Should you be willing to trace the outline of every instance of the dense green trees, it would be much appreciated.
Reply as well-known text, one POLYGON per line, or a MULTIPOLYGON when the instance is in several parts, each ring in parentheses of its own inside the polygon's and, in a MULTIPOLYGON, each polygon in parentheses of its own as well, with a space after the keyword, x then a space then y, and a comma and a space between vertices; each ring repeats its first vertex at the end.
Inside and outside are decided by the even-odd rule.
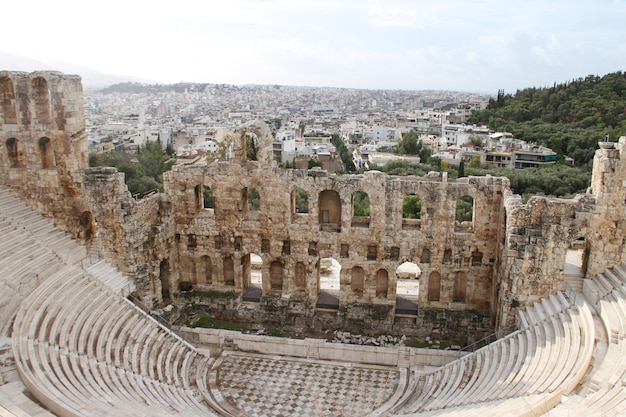
POLYGON ((161 190, 163 181, 162 174, 170 169, 174 163, 162 147, 159 141, 148 141, 141 146, 136 155, 119 151, 103 154, 89 153, 89 166, 113 166, 125 174, 125 182, 130 192, 134 195, 142 195, 153 190, 161 190))
POLYGON ((517 138, 530 142, 535 142, 552 148, 561 158, 566 155, 573 158, 577 166, 589 164, 593 157, 597 142, 603 140, 607 134, 614 138, 626 134, 626 74, 620 71, 600 77, 593 75, 544 88, 528 88, 517 91, 514 95, 506 94, 500 89, 496 98, 491 100, 487 109, 475 113, 470 120, 471 123, 486 123, 492 130, 512 132, 517 138))
POLYGON ((398 142, 394 150, 395 152, 401 155, 414 155, 419 156, 422 163, 429 163, 432 153, 431 149, 425 147, 415 131, 410 131, 403 135, 403 136, 398 142))

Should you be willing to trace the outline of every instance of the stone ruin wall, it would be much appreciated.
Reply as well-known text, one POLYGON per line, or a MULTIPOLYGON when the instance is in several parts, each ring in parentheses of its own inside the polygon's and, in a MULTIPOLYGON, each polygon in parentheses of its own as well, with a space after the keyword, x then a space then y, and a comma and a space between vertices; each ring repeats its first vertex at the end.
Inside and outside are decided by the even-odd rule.
POLYGON ((376 172, 339 176, 316 170, 281 170, 271 165, 271 150, 261 151, 259 161, 245 161, 242 132, 253 132, 260 149, 271 147, 271 134, 263 123, 251 124, 239 132, 235 162, 218 162, 208 165, 178 166, 165 175, 165 192, 134 201, 123 182, 123 175, 112 168, 87 168, 85 124, 80 77, 51 72, 20 73, 2 71, 0 77, 0 182, 18 192, 29 205, 54 220, 57 225, 101 254, 137 281, 137 296, 149 307, 169 297, 184 302, 178 287, 182 281, 193 285, 197 302, 213 297, 223 309, 236 308, 247 285, 248 253, 258 253, 263 259, 263 300, 250 314, 312 316, 318 292, 319 259, 331 256, 342 264, 340 302, 344 319, 358 321, 368 317, 383 326, 391 325, 395 300, 395 268, 407 259, 421 267, 419 308, 422 313, 409 326, 428 325, 430 315, 448 322, 462 316, 454 312, 485 311, 500 329, 513 322, 515 310, 563 288, 564 255, 572 240, 583 239, 586 249, 586 276, 591 276, 625 259, 624 188, 626 182, 625 137, 619 143, 605 144, 595 154, 592 184, 587 194, 571 199, 532 198, 526 205, 510 191, 507 178, 475 177, 448 181, 446 177, 395 177, 376 172), (456 200, 466 194, 474 199, 473 225, 459 225, 454 222, 456 200), (402 219, 402 197, 413 192, 422 198, 421 220, 402 219), (352 197, 357 190, 368 193, 372 205, 369 218, 352 217, 352 197), (298 186, 309 195, 309 214, 294 213, 292 191, 298 186), (255 213, 248 210, 242 190, 254 186, 261 194, 261 210, 255 213), (215 209, 204 209, 196 191, 203 185, 211 187, 215 197, 215 209), (454 285, 460 272, 466 279, 465 303, 453 302, 454 285), (439 301, 427 297, 436 272, 440 280, 439 301), (363 288, 353 288, 352 272, 362 268, 363 288), (320 219, 320 210, 328 210, 328 219, 320 219))
POLYGON ((84 239, 77 226, 82 213, 88 210, 81 199, 81 184, 75 182, 75 173, 87 167, 87 148, 81 77, 66 75, 56 72, 35 72, 31 73, 0 71, 0 170, 1 182, 12 187, 32 207, 55 220, 59 227, 71 233, 75 238, 84 239))
MULTIPOLYGON (((504 224, 503 191, 508 189, 508 179, 492 177, 474 177, 451 181, 445 177, 425 178, 388 176, 375 170, 359 175, 336 175, 317 170, 284 170, 252 161, 243 164, 220 162, 209 165, 178 166, 165 175, 165 189, 172 199, 172 219, 175 229, 175 255, 171 262, 174 282, 189 282, 198 293, 229 292, 242 293, 248 286, 248 254, 255 253, 262 257, 262 287, 268 311, 276 308, 276 303, 283 304, 288 315, 312 315, 319 290, 320 259, 330 257, 341 263, 339 303, 347 319, 363 320, 363 312, 354 306, 386 306, 383 322, 392 323, 396 294, 396 268, 405 261, 415 262, 421 270, 418 308, 452 310, 478 310, 490 315, 493 279, 504 224), (463 196, 471 196, 474 201, 474 218, 471 224, 460 225, 455 221, 456 201, 463 196), (405 195, 416 194, 422 198, 421 220, 402 219, 402 203, 405 195), (370 217, 353 217, 353 194, 358 191, 366 192, 370 199, 370 217), (308 194, 308 213, 295 213, 294 194, 297 187, 308 194), (249 211, 245 195, 249 187, 255 187, 260 195, 260 211, 249 211), (214 194, 214 209, 205 209, 199 197, 201 186, 208 186, 214 194), (453 301, 455 282, 464 282, 464 301, 453 301), (352 277, 355 270, 363 272, 363 287, 353 288, 352 277), (429 296, 429 287, 435 280, 440 291, 438 297, 429 296), (320 213, 324 209, 329 210, 329 221, 325 222, 320 213)), ((200 296, 194 302, 203 303, 200 296)))

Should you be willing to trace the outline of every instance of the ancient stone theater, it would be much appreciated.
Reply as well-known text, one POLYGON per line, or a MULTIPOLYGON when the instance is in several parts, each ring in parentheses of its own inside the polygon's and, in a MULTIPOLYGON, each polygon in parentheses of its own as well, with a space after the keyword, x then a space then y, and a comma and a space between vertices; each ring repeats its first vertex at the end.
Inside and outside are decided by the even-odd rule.
POLYGON ((246 124, 234 132, 231 159, 178 164, 164 175, 163 191, 137 198, 131 195, 116 168, 89 168, 81 78, 56 72, 0 72, 0 416, 488 416, 614 416, 626 414, 626 263, 626 136, 615 142, 600 142, 594 159, 591 185, 585 194, 567 200, 533 196, 526 204, 512 192, 507 178, 487 176, 452 179, 438 172, 424 177, 390 176, 374 170, 358 175, 336 175, 320 169, 281 169, 272 158, 272 130, 262 121, 246 124), (328 338, 283 338, 234 331, 173 326, 156 313, 196 310, 222 319, 330 332, 328 338), (399 268, 409 262, 415 267, 413 296, 403 298, 399 289, 406 279, 399 268), (348 332, 390 336, 365 343, 333 343, 331 336, 347 339, 348 332), (354 202, 357 193, 370 199, 369 216, 355 215, 354 202), (459 200, 471 203, 471 220, 458 221, 454 215, 459 200), (419 211, 412 219, 402 215, 406 197, 420 200, 419 211), (252 137, 257 146, 256 160, 249 160, 245 142, 252 137), (334 287, 325 286, 327 272, 336 267, 338 279, 334 287), (407 335, 425 343, 419 348, 403 343, 407 335), (452 349, 435 349, 445 339, 460 345, 452 349))

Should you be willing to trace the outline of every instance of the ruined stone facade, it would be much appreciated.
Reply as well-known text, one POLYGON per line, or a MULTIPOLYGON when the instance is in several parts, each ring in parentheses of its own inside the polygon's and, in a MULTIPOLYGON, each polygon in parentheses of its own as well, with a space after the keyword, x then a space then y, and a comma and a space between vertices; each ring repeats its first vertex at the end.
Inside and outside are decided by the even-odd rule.
POLYGON ((335 175, 319 170, 283 170, 273 164, 271 151, 272 133, 262 121, 246 125, 235 133, 235 160, 177 166, 165 175, 164 192, 135 200, 124 186, 123 175, 112 168, 88 168, 81 79, 54 72, 21 73, 0 71, 0 182, 18 191, 33 208, 56 220, 57 225, 136 279, 138 300, 150 307, 164 302, 196 303, 224 316, 271 320, 325 320, 336 327, 352 324, 390 329, 449 327, 485 329, 504 328, 514 322, 514 311, 566 287, 563 275, 566 252, 573 241, 584 247, 583 271, 588 277, 624 260, 626 137, 618 143, 604 143, 595 156, 592 184, 587 194, 571 199, 532 198, 526 205, 510 191, 508 179, 488 176, 448 180, 445 174, 422 177, 398 177, 373 171, 358 175, 335 175), (415 262, 421 270, 417 317, 396 316, 396 268, 405 261, 415 262), (334 258, 341 266, 337 310, 319 304, 321 259, 334 258), (261 256, 262 293, 256 303, 244 302, 243 296, 250 286, 251 253, 261 256), (421 204, 419 219, 403 218, 402 202, 410 195, 420 196, 421 204), (455 222, 456 201, 469 198, 473 205, 471 222, 455 222), (354 216, 353 198, 356 192, 367 193, 370 203, 370 216, 354 216), (248 161, 244 142, 252 136, 259 150, 254 161, 248 161), (305 211, 297 206, 296 197, 309 200, 305 211), (251 189, 258 193, 258 205, 251 204, 251 189), (212 203, 203 197, 212 194, 212 203))

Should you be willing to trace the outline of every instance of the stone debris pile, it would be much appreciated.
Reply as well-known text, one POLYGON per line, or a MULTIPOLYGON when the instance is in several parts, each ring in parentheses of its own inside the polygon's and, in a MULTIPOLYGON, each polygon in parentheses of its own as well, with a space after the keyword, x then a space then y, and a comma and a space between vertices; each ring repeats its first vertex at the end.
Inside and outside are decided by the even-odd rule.
POLYGON ((376 337, 354 334, 349 333, 351 332, 344 332, 336 330, 333 333, 332 343, 340 343, 349 344, 366 345, 386 347, 389 346, 405 346, 406 340, 405 334, 400 337, 388 335, 381 335, 376 337))

